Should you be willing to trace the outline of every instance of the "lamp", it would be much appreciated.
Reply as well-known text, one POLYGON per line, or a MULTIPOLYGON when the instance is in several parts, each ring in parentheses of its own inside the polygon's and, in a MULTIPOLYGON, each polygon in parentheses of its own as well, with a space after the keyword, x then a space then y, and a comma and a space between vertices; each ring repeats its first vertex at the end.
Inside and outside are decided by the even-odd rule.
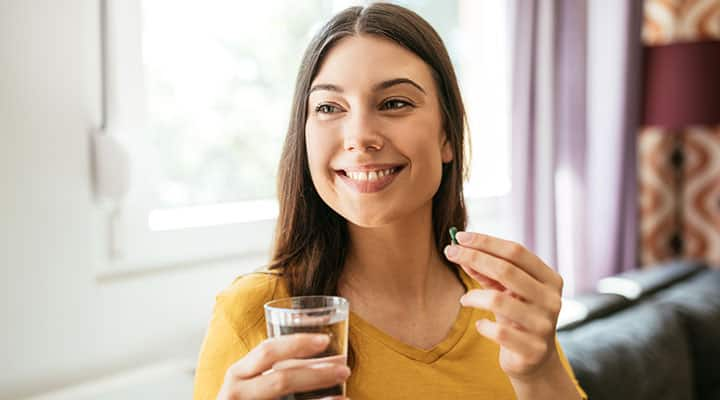
POLYGON ((646 46, 644 59, 645 93, 643 116, 643 125, 660 127, 670 129, 681 129, 691 125, 711 125, 720 124, 720 41, 704 41, 702 42, 683 42, 657 46, 646 46))

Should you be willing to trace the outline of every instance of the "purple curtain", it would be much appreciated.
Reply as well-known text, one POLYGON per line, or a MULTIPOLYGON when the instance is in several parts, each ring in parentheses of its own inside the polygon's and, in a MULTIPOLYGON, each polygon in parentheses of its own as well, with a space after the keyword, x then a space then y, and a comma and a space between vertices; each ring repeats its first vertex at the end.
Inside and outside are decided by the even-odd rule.
POLYGON ((637 214, 636 133, 638 124, 642 9, 642 2, 619 0, 520 0, 513 3, 514 26, 512 152, 515 237, 560 271, 566 282, 566 295, 593 289, 598 278, 635 268, 637 247, 637 214))

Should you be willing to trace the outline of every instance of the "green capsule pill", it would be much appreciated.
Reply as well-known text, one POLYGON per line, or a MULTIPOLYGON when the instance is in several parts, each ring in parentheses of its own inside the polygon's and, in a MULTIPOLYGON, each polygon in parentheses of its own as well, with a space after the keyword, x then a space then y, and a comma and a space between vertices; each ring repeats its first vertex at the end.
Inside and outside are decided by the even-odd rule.
POLYGON ((449 229, 449 232, 451 239, 452 244, 458 244, 458 242, 456 238, 456 235, 458 231, 456 227, 455 228, 454 226, 449 229))

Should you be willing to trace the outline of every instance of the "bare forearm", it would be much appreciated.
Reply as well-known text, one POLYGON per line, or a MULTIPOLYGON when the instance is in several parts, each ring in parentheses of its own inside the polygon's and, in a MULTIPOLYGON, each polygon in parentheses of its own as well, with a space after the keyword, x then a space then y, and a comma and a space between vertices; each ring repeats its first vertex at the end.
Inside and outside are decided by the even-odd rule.
POLYGON ((510 379, 518 400, 542 400, 546 399, 551 400, 580 400, 581 398, 574 383, 558 359, 552 361, 545 373, 536 377, 524 380, 510 379))

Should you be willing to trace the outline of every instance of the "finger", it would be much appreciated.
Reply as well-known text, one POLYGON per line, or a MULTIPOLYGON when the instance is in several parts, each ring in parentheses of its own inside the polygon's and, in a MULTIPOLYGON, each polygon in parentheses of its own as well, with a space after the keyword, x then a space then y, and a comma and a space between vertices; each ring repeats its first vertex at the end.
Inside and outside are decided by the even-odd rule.
POLYGON ((470 269, 464 269, 467 274, 486 288, 500 291, 504 291, 507 289, 503 285, 496 281, 482 274, 481 274, 474 270, 470 269))
POLYGON ((252 350, 243 358, 229 368, 228 373, 239 379, 245 379, 253 377, 271 368, 272 365, 280 361, 293 358, 303 358, 312 356, 317 354, 326 348, 329 343, 329 336, 321 334, 311 334, 304 333, 300 334, 285 335, 266 340, 252 350))
POLYGON ((481 319, 476 322, 476 328, 479 333, 485 337, 495 342, 518 356, 524 364, 535 364, 544 358, 548 351, 548 346, 546 341, 532 334, 513 328, 508 325, 502 324, 485 319, 481 319))
POLYGON ((475 249, 489 253, 513 263, 525 270, 529 275, 542 282, 550 285, 557 289, 562 289, 562 278, 542 261, 539 257, 518 243, 474 232, 457 232, 456 237, 460 245, 471 247, 475 249))
POLYGON ((346 365, 346 357, 343 355, 336 355, 338 356, 323 357, 319 358, 301 359, 294 359, 284 360, 274 364, 272 367, 272 370, 277 370, 293 368, 304 367, 308 367, 314 364, 318 364, 329 363, 341 365, 346 365))
POLYGON ((469 248, 457 245, 451 245, 446 247, 446 255, 450 261, 456 262, 463 267, 466 271, 473 270, 476 272, 496 281, 508 289, 526 299, 541 300, 545 296, 542 284, 529 275, 523 270, 505 260, 472 248, 469 248))
POLYGON ((461 246, 451 245, 446 248, 446 254, 450 260, 459 263, 464 270, 472 276, 473 272, 477 274, 485 275, 507 288, 513 296, 518 297, 522 300, 531 302, 546 310, 552 315, 558 315, 561 304, 560 291, 555 289, 536 280, 521 269, 506 260, 475 249, 461 246))
POLYGON ((542 337, 547 337, 553 334, 555 329, 551 315, 545 311, 512 297, 509 293, 505 293, 493 290, 471 290, 461 298, 461 304, 464 306, 486 309, 494 313, 495 315, 511 321, 523 330, 536 334, 542 337))
POLYGON ((500 315, 494 315, 495 317, 495 321, 501 324, 506 325, 511 325, 509 326, 519 329, 523 329, 520 325, 513 321, 507 318, 500 315))
POLYGON ((273 399, 296 392, 304 392, 332 387, 341 384, 346 381, 350 374, 349 368, 343 365, 329 364, 320 364, 315 367, 284 369, 250 379, 238 381, 235 386, 235 393, 238 398, 267 399, 273 399))

